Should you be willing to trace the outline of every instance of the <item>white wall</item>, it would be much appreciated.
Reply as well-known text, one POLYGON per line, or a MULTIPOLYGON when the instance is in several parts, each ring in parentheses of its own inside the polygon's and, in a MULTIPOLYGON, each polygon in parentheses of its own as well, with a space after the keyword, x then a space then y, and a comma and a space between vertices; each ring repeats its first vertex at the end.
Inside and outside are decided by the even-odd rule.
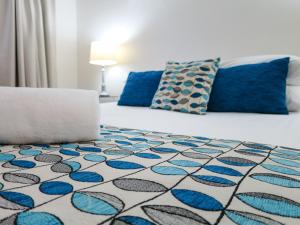
POLYGON ((88 64, 90 42, 94 40, 100 40, 112 29, 121 27, 128 32, 128 40, 123 46, 123 56, 119 65, 112 68, 107 76, 108 82, 108 91, 113 95, 119 95, 129 70, 163 69, 166 60, 194 60, 219 56, 227 58, 260 54, 291 54, 300 55, 300 4, 299 0, 162 0, 77 0, 78 28, 78 88, 97 89, 99 80, 99 69, 95 66, 88 64))
POLYGON ((77 51, 77 4, 76 0, 56 0, 56 35, 57 73, 57 86, 60 88, 77 88, 77 51))

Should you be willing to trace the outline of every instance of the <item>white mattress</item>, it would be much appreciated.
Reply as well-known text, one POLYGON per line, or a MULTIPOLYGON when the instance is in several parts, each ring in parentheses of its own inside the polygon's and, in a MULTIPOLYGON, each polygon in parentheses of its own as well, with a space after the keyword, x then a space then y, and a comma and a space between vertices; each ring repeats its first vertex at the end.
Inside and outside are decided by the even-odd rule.
POLYGON ((101 112, 101 123, 103 124, 121 127, 141 129, 179 134, 194 135, 213 138, 218 138, 257 142, 267 144, 279 145, 289 147, 300 148, 300 113, 291 113, 288 115, 271 115, 261 114, 239 113, 207 113, 207 115, 196 115, 160 110, 151 109, 144 107, 133 107, 117 106, 115 103, 100 104, 101 112))

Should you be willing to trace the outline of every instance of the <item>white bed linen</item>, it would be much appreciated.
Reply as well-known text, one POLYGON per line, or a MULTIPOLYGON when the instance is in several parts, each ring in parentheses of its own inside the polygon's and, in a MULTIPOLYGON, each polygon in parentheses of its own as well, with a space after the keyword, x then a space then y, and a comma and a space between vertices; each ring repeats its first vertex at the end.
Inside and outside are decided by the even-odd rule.
POLYGON ((213 138, 219 138, 258 142, 261 143, 285 146, 290 147, 300 148, 300 112, 295 112, 288 115, 272 115, 262 114, 240 113, 215 113, 209 112, 203 116, 162 110, 150 109, 146 107, 133 107, 119 106, 115 103, 100 104, 101 110, 101 124, 130 128, 141 129, 179 134, 194 135, 213 138))

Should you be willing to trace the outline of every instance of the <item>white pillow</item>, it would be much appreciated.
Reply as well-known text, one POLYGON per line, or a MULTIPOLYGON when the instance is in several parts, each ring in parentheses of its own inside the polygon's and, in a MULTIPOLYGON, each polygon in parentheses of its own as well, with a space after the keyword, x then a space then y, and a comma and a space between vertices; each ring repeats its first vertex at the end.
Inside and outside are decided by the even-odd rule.
POLYGON ((99 138, 100 128, 99 100, 97 91, 45 88, 24 88, 0 87, 0 144, 9 144, 60 143, 76 142, 94 140, 99 138))
POLYGON ((287 86, 287 92, 286 90, 287 96, 286 98, 288 110, 290 112, 296 112, 300 111, 300 87, 298 86, 287 86))
POLYGON ((252 64, 264 62, 269 62, 273 60, 286 57, 290 57, 289 70, 287 78, 287 85, 296 86, 300 86, 300 57, 295 56, 291 55, 263 55, 259 56, 242 57, 229 60, 224 60, 226 61, 221 62, 221 68, 225 68, 235 66, 248 64, 252 64))

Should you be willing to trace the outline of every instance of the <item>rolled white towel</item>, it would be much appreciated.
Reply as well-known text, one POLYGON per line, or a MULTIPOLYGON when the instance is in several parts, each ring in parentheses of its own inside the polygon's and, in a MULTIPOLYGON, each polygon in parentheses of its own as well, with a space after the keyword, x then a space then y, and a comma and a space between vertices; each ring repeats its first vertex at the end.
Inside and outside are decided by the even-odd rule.
POLYGON ((100 122, 99 101, 97 91, 62 89, 30 88, 22 88, 0 87, 0 144, 23 144, 46 143, 63 143, 93 140, 99 138, 100 128, 100 122))

